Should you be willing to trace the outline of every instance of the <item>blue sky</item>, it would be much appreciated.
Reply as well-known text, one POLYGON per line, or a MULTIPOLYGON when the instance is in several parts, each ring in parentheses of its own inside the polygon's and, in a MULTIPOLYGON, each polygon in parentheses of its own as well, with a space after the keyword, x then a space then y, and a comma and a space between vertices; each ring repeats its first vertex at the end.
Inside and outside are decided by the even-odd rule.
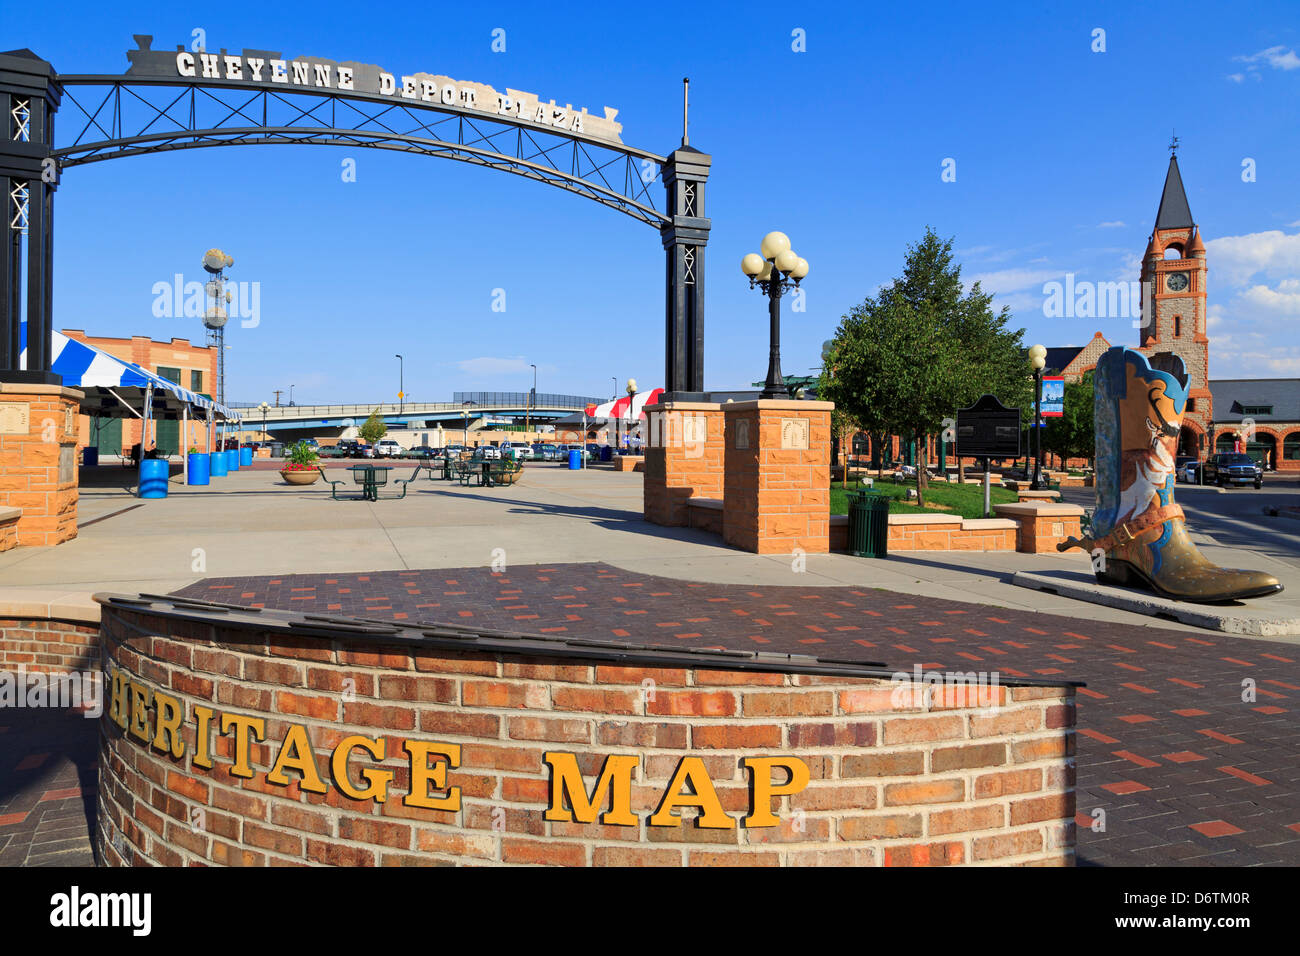
MULTIPOLYGON (((804 312, 784 314, 784 371, 809 372, 842 313, 900 272, 905 250, 929 226, 954 239, 963 271, 1012 307, 1028 341, 1083 345, 1099 329, 1114 343, 1135 344, 1130 318, 1045 318, 1044 282, 1134 280, 1162 189, 1173 128, 1191 208, 1210 249, 1211 377, 1300 375, 1300 14, 1294 4, 887 4, 410 4, 373 10, 354 4, 223 4, 182 13, 172 4, 62 4, 6 10, 0 49, 28 47, 66 73, 124 73, 133 33, 153 33, 155 49, 172 49, 201 27, 209 50, 254 48, 372 63, 398 74, 426 71, 618 112, 625 143, 666 154, 681 140, 681 76, 691 76, 691 145, 712 154, 706 321, 706 386, 732 389, 763 378, 767 351, 766 304, 748 288, 738 264, 768 230, 783 229, 810 264, 804 312), (493 29, 506 30, 506 52, 491 51, 493 29), (944 159, 955 159, 956 181, 942 181, 944 159), (792 50, 792 31, 804 31, 806 51, 792 50), (1093 52, 1095 29, 1105 30, 1105 52, 1093 52), (1254 182, 1242 181, 1245 160, 1254 160, 1254 182)), ((202 252, 216 245, 235 257, 231 279, 260 283, 260 324, 229 329, 228 399, 257 402, 294 383, 298 402, 376 401, 395 397, 400 351, 412 400, 448 400, 455 389, 528 389, 536 362, 541 390, 606 396, 629 375, 646 388, 662 384, 663 252, 652 228, 551 187, 460 163, 353 148, 265 146, 199 150, 99 163, 67 171, 56 198, 56 326, 105 335, 202 336, 196 319, 154 318, 152 286, 178 273, 199 280, 202 252), (342 182, 342 159, 356 159, 356 182, 342 182), (492 311, 493 289, 506 290, 506 312, 492 311)))

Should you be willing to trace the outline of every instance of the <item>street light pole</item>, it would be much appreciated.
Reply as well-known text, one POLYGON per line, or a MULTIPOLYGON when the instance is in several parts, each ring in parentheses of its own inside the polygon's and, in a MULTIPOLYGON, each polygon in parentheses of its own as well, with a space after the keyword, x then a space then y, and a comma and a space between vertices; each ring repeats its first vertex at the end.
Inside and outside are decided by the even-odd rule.
POLYGON ((763 294, 769 297, 769 364, 766 381, 759 399, 789 399, 789 392, 784 382, 780 364, 780 298, 791 286, 798 287, 809 268, 806 260, 796 255, 790 247, 789 238, 783 233, 775 231, 767 234, 762 241, 759 254, 748 254, 742 260, 742 272, 749 277, 751 289, 757 284, 763 294))
POLYGON ((1046 348, 1039 344, 1030 347, 1028 355, 1033 372, 1035 385, 1034 410, 1034 473, 1030 488, 1035 491, 1043 490, 1042 471, 1042 438, 1041 399, 1043 371, 1045 367, 1046 348))
POLYGON ((537 365, 530 363, 530 367, 533 369, 534 377, 533 388, 526 405, 526 432, 530 431, 530 414, 532 401, 535 401, 537 381, 537 365))
POLYGON ((399 360, 399 415, 404 414, 404 360, 402 354, 394 354, 399 360))
POLYGON ((290 390, 290 401, 289 403, 290 407, 294 407, 293 394, 293 390, 296 386, 291 383, 290 390))

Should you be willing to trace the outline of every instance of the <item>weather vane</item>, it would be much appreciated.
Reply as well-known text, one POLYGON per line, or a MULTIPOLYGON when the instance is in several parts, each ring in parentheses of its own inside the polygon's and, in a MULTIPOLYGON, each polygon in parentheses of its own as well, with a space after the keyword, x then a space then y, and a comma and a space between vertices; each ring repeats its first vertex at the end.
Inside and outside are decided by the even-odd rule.
POLYGON ((1169 147, 1171 151, 1171 156, 1176 154, 1179 143, 1178 137, 1171 130, 1171 140, 1169 147))

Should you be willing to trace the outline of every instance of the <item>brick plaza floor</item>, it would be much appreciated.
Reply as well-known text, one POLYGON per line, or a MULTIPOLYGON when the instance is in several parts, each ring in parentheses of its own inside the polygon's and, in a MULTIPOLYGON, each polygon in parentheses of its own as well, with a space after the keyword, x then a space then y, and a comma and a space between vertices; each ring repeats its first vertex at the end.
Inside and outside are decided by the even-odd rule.
MULTIPOLYGON (((500 574, 477 568, 205 579, 177 593, 225 603, 409 622, 452 622, 547 634, 624 639, 634 643, 769 650, 884 661, 891 667, 997 671, 1006 676, 1085 681, 1078 695, 1078 856, 1080 865, 1297 865, 1300 859, 1300 648, 1286 643, 1082 620, 850 587, 805 588, 708 584, 637 574, 601 564, 520 565, 500 574), (1254 681, 1254 700, 1243 700, 1243 680, 1254 681)), ((86 801, 92 806, 96 723, 79 717, 0 712, 0 740, 22 738, 23 747, 0 747, 0 863, 88 862, 86 801)))

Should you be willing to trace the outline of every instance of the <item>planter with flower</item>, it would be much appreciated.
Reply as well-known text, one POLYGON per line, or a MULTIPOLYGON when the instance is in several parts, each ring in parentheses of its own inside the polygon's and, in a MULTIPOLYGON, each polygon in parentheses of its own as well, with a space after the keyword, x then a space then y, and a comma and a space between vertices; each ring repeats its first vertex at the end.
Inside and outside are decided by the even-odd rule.
POLYGON ((280 471, 280 475, 287 484, 296 485, 306 485, 315 483, 320 477, 317 452, 304 441, 300 441, 286 451, 285 464, 280 471))

